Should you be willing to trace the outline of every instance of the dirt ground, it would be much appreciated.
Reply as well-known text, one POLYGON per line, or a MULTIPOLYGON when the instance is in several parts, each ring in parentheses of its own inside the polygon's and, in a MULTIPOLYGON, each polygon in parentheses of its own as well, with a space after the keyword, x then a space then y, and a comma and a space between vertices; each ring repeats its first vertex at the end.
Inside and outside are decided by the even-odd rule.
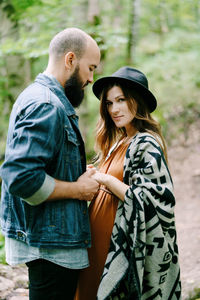
POLYGON ((200 123, 199 127, 191 128, 187 141, 181 142, 182 139, 169 148, 169 157, 170 169, 174 183, 176 199, 176 209, 175 209, 179 251, 180 255, 180 260, 183 296, 183 300, 188 298, 189 295, 193 295, 194 288, 200 289, 200 129, 200 123))

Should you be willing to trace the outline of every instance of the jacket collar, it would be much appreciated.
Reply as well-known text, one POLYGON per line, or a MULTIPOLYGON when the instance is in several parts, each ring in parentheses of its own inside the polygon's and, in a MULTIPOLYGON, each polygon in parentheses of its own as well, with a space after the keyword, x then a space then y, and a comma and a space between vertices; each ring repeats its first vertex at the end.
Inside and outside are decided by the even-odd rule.
POLYGON ((43 73, 41 73, 36 77, 35 82, 39 82, 39 83, 48 87, 60 100, 64 106, 66 111, 67 116, 76 115, 76 113, 73 107, 68 99, 65 94, 64 89, 57 79, 52 75, 47 75, 43 73))

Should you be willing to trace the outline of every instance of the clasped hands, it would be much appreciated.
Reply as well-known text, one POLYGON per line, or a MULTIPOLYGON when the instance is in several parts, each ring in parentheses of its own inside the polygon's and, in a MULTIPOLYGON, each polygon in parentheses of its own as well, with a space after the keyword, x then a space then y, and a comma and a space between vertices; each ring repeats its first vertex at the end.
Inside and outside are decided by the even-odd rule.
POLYGON ((92 201, 93 199, 96 195, 98 191, 101 184, 105 184, 104 182, 106 173, 104 174, 100 172, 92 165, 88 165, 87 167, 87 171, 80 176, 77 181, 77 182, 79 185, 80 194, 79 199, 82 200, 88 201, 92 201))
POLYGON ((91 165, 87 165, 87 172, 91 172, 91 178, 92 178, 97 181, 100 185, 107 185, 107 183, 109 179, 109 175, 101 172, 96 168, 95 169, 94 165, 90 164, 91 165))

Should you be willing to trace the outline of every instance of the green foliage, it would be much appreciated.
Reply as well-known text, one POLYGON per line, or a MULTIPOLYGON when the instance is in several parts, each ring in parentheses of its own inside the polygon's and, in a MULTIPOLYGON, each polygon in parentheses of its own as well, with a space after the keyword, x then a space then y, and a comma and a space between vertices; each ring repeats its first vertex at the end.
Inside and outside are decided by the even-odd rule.
POLYGON ((197 63, 199 55, 200 46, 199 33, 198 31, 186 31, 180 28, 179 29, 175 28, 174 30, 164 36, 160 42, 157 36, 154 34, 147 38, 142 39, 138 47, 138 51, 142 55, 138 55, 137 66, 143 70, 147 75, 149 79, 151 89, 157 97, 158 101, 158 108, 155 114, 162 125, 165 136, 169 141, 176 137, 180 133, 184 133, 186 139, 190 128, 190 124, 198 120, 200 114, 199 81, 200 71, 197 63))
POLYGON ((5 258, 5 241, 4 236, 0 234, 0 263, 6 264, 4 263, 6 263, 5 258))
MULTIPOLYGON (((33 80, 37 73, 43 71, 47 63, 48 45, 53 35, 64 28, 74 26, 84 29, 96 39, 102 51, 103 68, 99 74, 95 76, 95 80, 99 76, 110 74, 126 63, 129 19, 132 7, 132 0, 114 0, 107 2, 99 0, 99 13, 94 18, 94 23, 87 20, 88 7, 86 0, 27 0, 0 0, 0 6, 14 25, 17 34, 11 34, 4 38, 0 48, 0 120, 2 125, 0 131, 1 144, 0 153, 3 153, 9 113, 13 102, 20 90, 15 88, 21 84, 21 91, 25 82, 23 75, 10 71, 7 61, 9 57, 17 56, 23 61, 31 63, 31 73, 30 80, 33 80)), ((132 65, 144 71, 149 79, 150 87, 158 99, 158 109, 154 115, 161 123, 165 136, 169 139, 184 131, 191 122, 199 117, 199 104, 200 73, 197 62, 199 58, 200 45, 199 30, 199 20, 200 4, 194 0, 181 0, 160 1, 146 0, 141 2, 139 28, 136 47, 136 54, 132 65)), ((98 114, 98 101, 88 89, 88 112, 84 117, 88 125, 86 141, 88 156, 93 154, 94 132, 98 114)))
POLYGON ((195 288, 197 289, 193 289, 195 290, 191 293, 190 292, 190 296, 185 300, 200 300, 200 288, 195 288))

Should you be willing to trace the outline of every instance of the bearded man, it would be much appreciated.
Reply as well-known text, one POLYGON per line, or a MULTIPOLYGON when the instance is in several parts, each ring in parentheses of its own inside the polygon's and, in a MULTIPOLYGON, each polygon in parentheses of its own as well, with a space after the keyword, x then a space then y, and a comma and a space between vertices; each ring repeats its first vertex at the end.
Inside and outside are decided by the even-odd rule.
POLYGON ((91 243, 87 205, 87 201, 91 201, 98 189, 98 183, 92 178, 93 170, 86 171, 86 163, 84 145, 78 125, 78 120, 74 108, 80 105, 84 96, 84 88, 93 81, 93 73, 100 60, 100 52, 96 42, 87 34, 78 28, 68 28, 57 34, 50 43, 49 50, 49 61, 46 70, 37 76, 34 82, 30 85, 20 94, 13 107, 10 118, 5 159, 1 168, 2 186, 1 209, 1 226, 5 239, 7 264, 14 265, 24 263, 28 266, 29 278, 29 299, 34 300, 44 300, 73 299, 76 287, 79 270, 88 266, 88 258, 87 249, 91 243))

